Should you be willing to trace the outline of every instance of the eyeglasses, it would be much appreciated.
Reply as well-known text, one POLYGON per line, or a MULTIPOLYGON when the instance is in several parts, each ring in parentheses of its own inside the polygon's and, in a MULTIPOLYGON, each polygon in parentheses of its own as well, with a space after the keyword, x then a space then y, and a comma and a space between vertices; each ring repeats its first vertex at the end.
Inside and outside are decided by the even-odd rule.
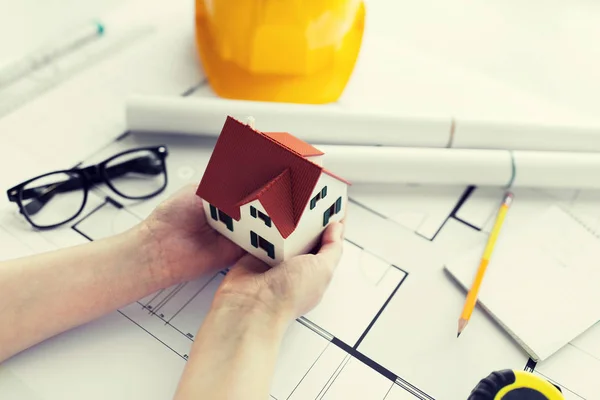
POLYGON ((132 199, 145 199, 155 196, 163 191, 167 184, 167 177, 165 160, 168 154, 166 146, 162 145, 154 147, 137 148, 119 153, 97 164, 82 168, 75 168, 50 172, 28 180, 7 190, 8 200, 17 203, 20 212, 34 228, 47 229, 57 227, 75 219, 84 209, 87 201, 89 189, 96 184, 104 184, 114 192, 123 198, 132 199))

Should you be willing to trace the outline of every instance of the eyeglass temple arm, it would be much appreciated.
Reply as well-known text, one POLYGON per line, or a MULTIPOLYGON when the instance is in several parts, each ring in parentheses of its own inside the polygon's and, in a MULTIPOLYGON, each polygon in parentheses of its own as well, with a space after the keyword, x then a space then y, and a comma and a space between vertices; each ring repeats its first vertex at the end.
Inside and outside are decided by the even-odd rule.
MULTIPOLYGON (((23 200, 34 199, 24 207, 27 214, 33 215, 42 209, 44 205, 48 203, 55 194, 78 190, 82 188, 82 180, 74 177, 62 182, 44 185, 29 189, 24 190, 21 195, 23 200)), ((151 157, 139 157, 113 166, 106 169, 106 173, 110 179, 118 177, 130 172, 135 172, 150 175, 155 175, 162 172, 162 164, 158 165, 153 164, 151 157)), ((96 166, 91 166, 84 169, 83 172, 91 183, 102 183, 103 177, 99 174, 96 166)))

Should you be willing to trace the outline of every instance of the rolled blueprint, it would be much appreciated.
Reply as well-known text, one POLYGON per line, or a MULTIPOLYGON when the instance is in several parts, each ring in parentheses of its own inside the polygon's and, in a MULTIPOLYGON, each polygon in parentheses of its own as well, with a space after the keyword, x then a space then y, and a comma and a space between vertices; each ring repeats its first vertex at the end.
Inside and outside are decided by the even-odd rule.
POLYGON ((466 185, 473 184, 486 185, 494 185, 505 184, 511 180, 511 157, 509 151, 490 151, 455 149, 410 148, 390 147, 317 145, 316 147, 325 153, 323 157, 323 166, 334 173, 354 183, 408 183, 466 185))
POLYGON ((436 118, 424 118, 346 109, 339 105, 314 105, 261 102, 205 97, 193 97, 133 96, 128 99, 126 111, 127 124, 130 131, 166 134, 183 134, 218 137, 227 115, 243 120, 251 116, 255 118, 257 129, 263 131, 285 131, 311 144, 370 145, 440 148, 525 150, 582 152, 600 151, 600 125, 557 125, 512 121, 482 122, 454 119, 450 116, 436 118))
POLYGON ((317 105, 261 102, 212 98, 173 98, 157 96, 135 96, 128 99, 126 114, 128 131, 163 133, 175 133, 218 137, 228 115, 244 121, 251 116, 256 120, 256 129, 266 132, 287 132, 309 143, 430 147, 445 147, 448 143, 451 126, 451 119, 424 119, 403 117, 381 113, 348 111, 337 105, 317 105))
POLYGON ((600 151, 600 126, 587 125, 570 125, 523 123, 507 121, 501 122, 481 122, 462 120, 458 119, 455 124, 451 147, 456 148, 525 150, 546 151, 589 152, 600 151))
POLYGON ((322 166, 352 183, 455 185, 471 185, 509 187, 600 189, 600 153, 546 152, 496 150, 454 149, 440 149, 358 146, 316 145, 324 152, 322 166))
POLYGON ((600 188, 600 153, 569 153, 547 152, 522 151, 514 153, 516 171, 513 185, 521 187, 571 188, 586 189, 595 189, 600 188))

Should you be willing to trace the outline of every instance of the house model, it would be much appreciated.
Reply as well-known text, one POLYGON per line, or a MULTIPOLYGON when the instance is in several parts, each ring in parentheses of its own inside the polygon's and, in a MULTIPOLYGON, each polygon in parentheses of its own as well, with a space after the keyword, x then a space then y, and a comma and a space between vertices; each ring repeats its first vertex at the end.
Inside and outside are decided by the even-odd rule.
POLYGON ((345 214, 348 182, 322 167, 324 153, 307 143, 286 132, 262 132, 254 129, 253 123, 243 123, 231 117, 227 117, 196 194, 202 199, 208 222, 213 228, 250 253, 272 266, 297 255, 310 252, 319 242, 323 230, 332 222, 341 220, 345 214))

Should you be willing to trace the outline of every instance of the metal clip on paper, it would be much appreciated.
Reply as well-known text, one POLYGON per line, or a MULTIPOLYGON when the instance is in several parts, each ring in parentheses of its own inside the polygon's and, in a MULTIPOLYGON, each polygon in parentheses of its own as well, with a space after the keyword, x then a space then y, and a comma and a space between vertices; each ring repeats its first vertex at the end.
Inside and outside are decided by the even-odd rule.
POLYGON ((481 380, 473 390, 467 400, 566 400, 560 389, 548 381, 538 376, 526 371, 506 369, 508 370, 495 371, 485 378, 481 380))

